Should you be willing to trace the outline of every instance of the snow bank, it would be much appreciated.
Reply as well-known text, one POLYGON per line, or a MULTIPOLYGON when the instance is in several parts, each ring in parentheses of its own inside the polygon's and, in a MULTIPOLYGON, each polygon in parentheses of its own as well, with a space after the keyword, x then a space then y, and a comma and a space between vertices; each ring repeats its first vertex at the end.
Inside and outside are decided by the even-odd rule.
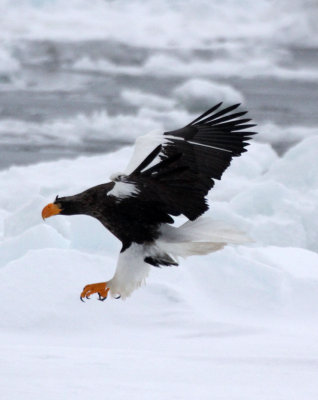
POLYGON ((316 127, 296 126, 280 126, 270 122, 264 122, 256 128, 260 134, 256 137, 257 140, 269 142, 273 145, 279 145, 283 144, 285 147, 289 147, 300 141, 309 137, 318 135, 318 131, 316 127))
POLYGON ((269 147, 264 151, 266 147, 255 143, 249 148, 249 152, 241 159, 234 160, 233 165, 238 167, 238 171, 242 171, 243 179, 238 176, 235 169, 231 168, 220 183, 216 185, 215 194, 210 192, 210 199, 216 198, 217 202, 214 207, 216 213, 226 216, 232 220, 244 225, 254 239, 263 243, 272 245, 305 247, 314 251, 318 251, 316 230, 312 221, 318 213, 316 170, 318 170, 317 159, 318 137, 314 136, 303 141, 289 150, 280 160, 269 147), (232 207, 228 207, 224 200, 230 202, 232 207))
POLYGON ((125 148, 112 154, 37 164, 27 167, 13 167, 0 173, 0 331, 2 393, 9 398, 42 399, 44 391, 48 400, 59 398, 82 399, 106 393, 117 399, 181 398, 187 400, 198 396, 204 400, 222 396, 229 400, 250 398, 260 400, 277 397, 277 393, 282 393, 281 398, 297 397, 315 400, 317 396, 316 375, 318 303, 318 260, 315 222, 318 216, 318 171, 317 160, 318 138, 313 137, 304 141, 279 158, 269 145, 254 143, 243 157, 234 160, 231 167, 210 194, 211 216, 233 223, 254 237, 253 245, 229 247, 205 257, 192 257, 183 261, 178 268, 153 268, 146 284, 125 301, 110 299, 100 302, 93 299, 82 304, 78 297, 85 284, 108 280, 114 272, 120 244, 98 221, 85 216, 55 217, 43 222, 40 209, 58 195, 68 195, 105 181, 112 172, 122 170, 131 154, 132 148, 125 148))
MULTIPOLYGON (((233 311, 238 303, 243 303, 247 314, 266 313, 273 311, 279 314, 283 311, 292 314, 296 311, 285 303, 281 291, 282 281, 287 279, 290 290, 298 290, 297 279, 301 279, 299 289, 304 284, 303 279, 313 273, 314 280, 315 262, 318 268, 318 256, 303 248, 317 251, 318 237, 313 220, 318 217, 318 194, 317 159, 318 138, 313 137, 294 147, 280 160, 269 145, 253 143, 246 155, 233 161, 231 168, 210 193, 211 209, 210 213, 214 218, 227 220, 250 234, 255 241, 254 247, 238 248, 228 248, 208 257, 190 259, 179 269, 168 269, 157 272, 143 296, 150 296, 153 286, 166 288, 173 287, 179 302, 197 307, 196 300, 187 294, 193 281, 198 279, 196 292, 200 292, 205 287, 204 294, 198 295, 201 300, 233 311), (304 276, 299 277, 299 267, 294 267, 296 258, 303 259, 304 276), (229 276, 233 277, 227 290, 220 284, 228 282, 229 276), (271 254, 285 254, 276 262, 271 254), (255 304, 248 303, 255 290, 255 304), (173 281, 177 278, 185 279, 185 283, 173 281), (264 300, 261 301, 260 290, 264 292, 264 300), (266 302, 271 297, 271 303, 266 302)), ((46 287, 44 276, 49 277, 52 287, 58 284, 63 267, 67 268, 74 282, 72 290, 80 290, 84 283, 77 279, 78 269, 87 274, 87 280, 108 279, 115 265, 119 244, 98 222, 88 217, 55 217, 45 223, 41 220, 40 211, 45 204, 52 201, 56 195, 70 195, 107 180, 112 171, 122 170, 131 153, 131 148, 125 148, 116 153, 104 156, 82 157, 76 160, 44 163, 27 167, 13 167, 0 173, 0 190, 4 194, 0 200, 2 234, 0 264, 7 274, 17 268, 17 279, 23 269, 24 280, 32 281, 31 275, 39 273, 40 261, 33 267, 32 257, 43 261, 43 282, 46 287), (92 262, 73 262, 71 257, 81 258, 80 254, 87 254, 92 262), (90 275, 88 269, 98 259, 98 268, 90 275), (50 263, 44 263, 45 254, 53 254, 50 263), (54 267, 58 263, 58 269, 54 273, 54 267)), ((35 283, 30 282, 24 290, 30 290, 29 285, 37 285, 42 278, 38 277, 35 283)), ((3 290, 11 291, 2 278, 3 290)), ((29 316, 23 321, 26 325, 32 323, 29 316)), ((313 280, 308 280, 308 286, 313 284, 313 280)))

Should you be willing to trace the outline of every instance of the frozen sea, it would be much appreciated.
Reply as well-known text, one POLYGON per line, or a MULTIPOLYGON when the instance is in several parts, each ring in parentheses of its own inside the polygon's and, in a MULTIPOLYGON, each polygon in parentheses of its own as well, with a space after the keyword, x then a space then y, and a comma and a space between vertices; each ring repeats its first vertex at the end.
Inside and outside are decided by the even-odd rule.
POLYGON ((318 396, 318 142, 317 128, 318 82, 318 5, 316 1, 225 0, 221 2, 202 0, 120 1, 50 0, 0 0, 0 191, 0 368, 1 398, 11 400, 110 398, 131 399, 317 400, 318 396), (146 284, 125 301, 110 299, 102 303, 93 299, 83 305, 78 299, 84 284, 108 280, 113 274, 120 245, 98 222, 83 216, 53 218, 44 223, 40 215, 42 207, 59 195, 73 194, 107 180, 113 172, 123 170, 132 152, 132 145, 136 137, 153 129, 171 129, 180 127, 219 101, 229 104, 240 102, 258 124, 259 134, 243 157, 236 159, 209 195, 211 217, 227 221, 246 231, 255 240, 251 245, 231 247, 204 257, 194 257, 184 260, 178 268, 154 268, 146 284))

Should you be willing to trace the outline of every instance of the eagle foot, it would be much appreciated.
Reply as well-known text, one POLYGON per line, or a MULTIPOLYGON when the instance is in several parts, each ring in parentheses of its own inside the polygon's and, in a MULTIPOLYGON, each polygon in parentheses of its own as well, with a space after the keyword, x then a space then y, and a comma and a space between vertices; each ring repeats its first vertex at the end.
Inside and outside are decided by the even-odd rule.
POLYGON ((85 286, 80 296, 80 300, 84 302, 84 298, 89 299, 91 295, 97 293, 99 297, 98 300, 103 301, 107 298, 109 290, 110 290, 107 286, 107 282, 103 282, 99 283, 91 284, 85 286))

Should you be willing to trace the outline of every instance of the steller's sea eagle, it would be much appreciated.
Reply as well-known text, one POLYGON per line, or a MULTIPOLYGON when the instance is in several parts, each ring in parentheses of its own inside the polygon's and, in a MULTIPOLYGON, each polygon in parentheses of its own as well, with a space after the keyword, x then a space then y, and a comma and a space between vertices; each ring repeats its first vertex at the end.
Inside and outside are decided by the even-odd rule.
POLYGON ((109 292, 114 297, 125 298, 144 282, 152 266, 178 266, 178 256, 185 257, 191 255, 206 254, 220 249, 229 243, 244 243, 249 240, 245 234, 219 221, 214 221, 204 217, 198 218, 209 209, 205 197, 214 184, 214 179, 219 179, 234 157, 239 156, 246 151, 247 142, 255 132, 245 131, 256 125, 249 123, 251 119, 241 118, 246 112, 231 112, 239 107, 239 103, 221 110, 221 102, 210 109, 183 128, 167 132, 154 132, 138 138, 136 142, 133 156, 129 163, 125 172, 111 176, 111 182, 98 185, 73 196, 57 197, 54 202, 43 208, 42 215, 44 219, 57 214, 66 215, 84 214, 97 219, 123 243, 119 257, 116 272, 111 280, 85 286, 80 296, 81 300, 95 293, 99 294, 99 300, 105 300, 109 292), (189 221, 178 227, 170 226, 174 221, 173 216, 185 216, 189 221))

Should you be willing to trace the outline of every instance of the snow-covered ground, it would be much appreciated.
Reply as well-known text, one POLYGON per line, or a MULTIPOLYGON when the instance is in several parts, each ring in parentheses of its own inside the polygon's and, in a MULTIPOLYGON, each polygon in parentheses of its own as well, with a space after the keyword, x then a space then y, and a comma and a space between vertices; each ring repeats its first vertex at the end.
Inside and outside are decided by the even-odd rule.
POLYGON ((73 0, 0 0, 0 317, 0 400, 120 399, 293 400, 318 400, 318 113, 318 55, 317 26, 318 8, 316 0, 223 0, 153 0, 149 1, 73 0), (131 145, 137 136, 157 128, 174 129, 182 126, 219 101, 229 104, 241 101, 257 124, 259 133, 246 154, 235 160, 209 195, 211 217, 225 220, 247 232, 255 241, 247 246, 229 247, 205 257, 193 257, 183 261, 179 267, 153 268, 146 284, 125 301, 109 299, 101 303, 94 298, 84 304, 78 298, 85 284, 108 280, 114 272, 120 245, 98 222, 88 217, 54 217, 43 223, 40 210, 57 195, 73 194, 107 180, 112 173, 123 170, 132 151, 131 145))
POLYGON ((42 207, 59 195, 73 194, 107 179, 112 172, 123 169, 132 151, 129 146, 113 154, 37 164, 27 167, 12 167, 0 173, 0 221, 1 233, 0 274, 1 334, 0 344, 1 364, 0 368, 1 390, 5 399, 83 399, 89 397, 124 399, 192 399, 316 399, 318 395, 317 375, 318 371, 318 266, 316 221, 318 216, 318 138, 311 137, 291 149, 280 159, 267 144, 253 143, 246 154, 234 161, 222 180, 210 194, 211 214, 215 219, 224 219, 249 232, 255 242, 249 246, 230 247, 205 257, 193 257, 182 262, 180 267, 153 268, 147 284, 125 301, 109 299, 102 303, 93 298, 84 304, 78 298, 85 284, 107 280, 113 274, 120 245, 98 222, 85 216, 55 217, 43 222, 40 215, 42 207))

